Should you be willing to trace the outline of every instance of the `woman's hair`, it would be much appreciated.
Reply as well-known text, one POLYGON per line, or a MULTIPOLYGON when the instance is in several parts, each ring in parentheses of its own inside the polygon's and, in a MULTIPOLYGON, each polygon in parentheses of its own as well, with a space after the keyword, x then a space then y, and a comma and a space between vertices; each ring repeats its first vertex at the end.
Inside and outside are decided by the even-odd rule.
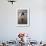
POLYGON ((24 15, 24 12, 22 12, 21 16, 24 15))

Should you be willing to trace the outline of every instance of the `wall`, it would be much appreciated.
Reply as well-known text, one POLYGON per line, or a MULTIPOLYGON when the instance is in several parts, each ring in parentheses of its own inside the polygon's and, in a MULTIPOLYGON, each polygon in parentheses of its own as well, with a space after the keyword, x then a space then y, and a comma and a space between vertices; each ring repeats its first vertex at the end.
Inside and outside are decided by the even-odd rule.
POLYGON ((0 0, 0 40, 12 40, 10 39, 15 40, 16 36, 17 38, 17 33, 20 32, 26 32, 31 34, 31 38, 34 40, 41 41, 39 40, 44 40, 42 41, 46 40, 46 35, 45 37, 46 33, 46 9, 44 8, 46 8, 45 4, 46 6, 45 2, 46 2, 45 0, 17 0, 16 4, 15 2, 13 6, 11 3, 7 2, 7 0, 0 0), (16 27, 16 9, 18 8, 30 8, 30 26, 28 27, 16 27))

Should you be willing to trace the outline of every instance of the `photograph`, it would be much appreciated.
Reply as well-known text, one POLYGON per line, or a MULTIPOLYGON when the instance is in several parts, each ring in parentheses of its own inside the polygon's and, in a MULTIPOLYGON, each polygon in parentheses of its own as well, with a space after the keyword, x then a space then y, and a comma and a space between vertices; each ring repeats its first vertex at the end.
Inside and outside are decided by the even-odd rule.
POLYGON ((18 26, 28 26, 29 24, 29 9, 25 8, 20 8, 22 9, 17 9, 17 22, 18 26))
POLYGON ((27 10, 18 10, 18 24, 27 24, 27 10))

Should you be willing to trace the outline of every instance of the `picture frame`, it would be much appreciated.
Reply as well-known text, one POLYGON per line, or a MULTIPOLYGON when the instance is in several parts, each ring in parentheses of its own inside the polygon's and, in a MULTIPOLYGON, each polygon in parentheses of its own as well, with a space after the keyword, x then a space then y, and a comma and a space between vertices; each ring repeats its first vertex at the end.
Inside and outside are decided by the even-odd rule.
POLYGON ((29 20, 30 22, 29 18, 30 20, 29 14, 30 16, 29 12, 29 8, 20 8, 16 9, 16 26, 20 26, 18 27, 22 26, 21 27, 29 26, 29 20))

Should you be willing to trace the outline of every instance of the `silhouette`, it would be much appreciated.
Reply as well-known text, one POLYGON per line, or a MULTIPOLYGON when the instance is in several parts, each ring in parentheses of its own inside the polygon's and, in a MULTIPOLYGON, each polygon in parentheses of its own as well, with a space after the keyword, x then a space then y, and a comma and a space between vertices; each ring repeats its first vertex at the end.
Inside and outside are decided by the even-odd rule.
POLYGON ((24 13, 22 12, 21 17, 22 15, 21 21, 23 25, 24 19, 24 13))

